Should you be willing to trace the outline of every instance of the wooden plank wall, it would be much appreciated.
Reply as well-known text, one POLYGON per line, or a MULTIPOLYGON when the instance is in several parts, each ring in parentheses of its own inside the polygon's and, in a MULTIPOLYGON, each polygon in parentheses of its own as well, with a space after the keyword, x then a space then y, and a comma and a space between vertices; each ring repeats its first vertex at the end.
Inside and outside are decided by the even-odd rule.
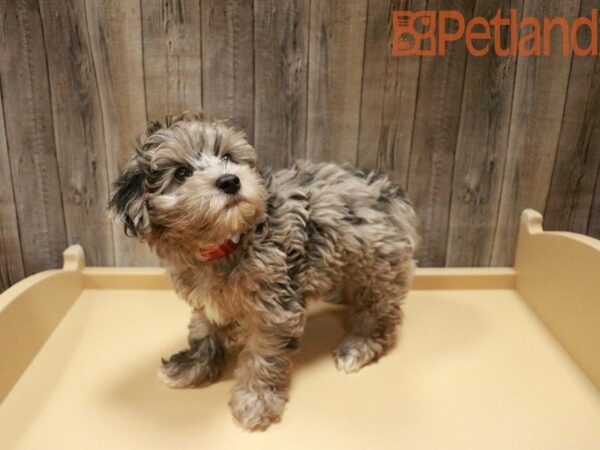
MULTIPOLYGON (((259 152, 261 163, 281 168, 297 158, 346 162, 387 172, 393 180, 406 186, 422 218, 423 243, 418 256, 423 266, 470 266, 511 265, 520 210, 530 206, 545 213, 546 227, 600 236, 600 63, 596 57, 563 56, 559 51, 544 57, 476 57, 467 53, 463 41, 449 44, 446 57, 392 57, 390 53, 391 15, 393 10, 453 9, 467 17, 505 15, 515 7, 521 16, 563 16, 570 20, 600 7, 598 0, 104 0, 6 0, 0 3, 0 291, 33 272, 60 266, 62 249, 74 241, 83 244, 90 265, 154 265, 158 262, 143 245, 123 237, 122 231, 105 218, 109 186, 130 153, 135 135, 143 131, 147 121, 162 118, 166 113, 205 108, 217 116, 228 117, 245 130, 259 152)), ((586 45, 594 36, 582 32, 579 44, 586 45)), ((551 35, 556 49, 560 47, 560 35, 551 35)))

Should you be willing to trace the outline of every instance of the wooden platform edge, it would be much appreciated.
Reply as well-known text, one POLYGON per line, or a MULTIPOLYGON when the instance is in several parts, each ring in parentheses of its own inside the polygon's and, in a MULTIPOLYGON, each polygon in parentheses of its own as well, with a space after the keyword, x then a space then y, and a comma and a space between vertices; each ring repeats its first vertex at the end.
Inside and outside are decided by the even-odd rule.
MULTIPOLYGON (((514 289, 516 285, 516 271, 510 268, 423 268, 417 269, 412 286, 412 290, 445 290, 468 289, 514 289)), ((83 269, 83 288, 88 289, 135 289, 168 290, 172 287, 164 268, 118 268, 91 267, 83 269)))

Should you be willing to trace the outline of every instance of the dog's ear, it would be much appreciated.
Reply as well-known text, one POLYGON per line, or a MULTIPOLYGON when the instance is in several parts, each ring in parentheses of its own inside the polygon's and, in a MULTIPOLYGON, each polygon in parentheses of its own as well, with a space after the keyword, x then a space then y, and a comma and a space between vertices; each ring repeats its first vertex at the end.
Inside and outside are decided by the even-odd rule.
POLYGON ((150 229, 150 225, 147 208, 145 202, 145 176, 141 169, 134 164, 130 164, 112 185, 111 198, 109 204, 109 209, 115 219, 123 224, 125 233, 128 237, 136 237, 143 238, 150 229))
POLYGON ((123 224, 125 234, 130 237, 144 238, 150 230, 150 221, 145 199, 145 189, 146 175, 140 165, 148 166, 147 153, 157 144, 152 140, 153 134, 166 127, 160 121, 153 121, 148 124, 145 135, 140 136, 136 139, 135 152, 127 166, 111 187, 111 198, 109 204, 109 210, 113 219, 123 224))

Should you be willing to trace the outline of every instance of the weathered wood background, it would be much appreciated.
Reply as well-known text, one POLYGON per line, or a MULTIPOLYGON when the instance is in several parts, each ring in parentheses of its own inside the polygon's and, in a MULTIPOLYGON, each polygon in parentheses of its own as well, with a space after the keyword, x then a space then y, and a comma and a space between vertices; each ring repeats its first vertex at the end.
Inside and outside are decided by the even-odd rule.
MULTIPOLYGON (((110 180, 115 177, 132 148, 133 137, 144 129, 146 122, 172 112, 205 108, 216 115, 229 117, 246 130, 265 164, 281 167, 296 158, 343 161, 385 171, 407 188, 422 218, 422 266, 479 266, 512 264, 519 212, 528 206, 544 212, 546 228, 571 230, 600 237, 600 60, 595 57, 564 57, 559 51, 548 57, 472 57, 466 52, 464 42, 452 43, 445 58, 390 57, 391 10, 452 9, 461 11, 467 18, 517 8, 520 15, 578 17, 600 6, 597 0, 145 0, 0 0, 0 290, 29 274, 61 265, 61 252, 69 243, 82 243, 90 265, 154 265, 156 261, 143 246, 124 238, 120 229, 110 224, 105 215, 110 180)), ((552 38, 560 49, 560 35, 552 38)))

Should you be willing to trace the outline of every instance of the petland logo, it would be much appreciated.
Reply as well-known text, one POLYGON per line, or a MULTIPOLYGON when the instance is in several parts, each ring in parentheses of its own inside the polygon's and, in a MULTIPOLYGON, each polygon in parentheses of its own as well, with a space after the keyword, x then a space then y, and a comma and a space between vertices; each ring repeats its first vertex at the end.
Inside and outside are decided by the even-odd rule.
POLYGON ((531 56, 547 55, 556 50, 551 48, 551 34, 559 33, 562 39, 562 54, 566 56, 572 52, 577 56, 598 55, 598 9, 593 9, 590 17, 579 17, 570 24, 562 17, 537 19, 533 17, 525 17, 519 20, 517 9, 511 9, 509 17, 502 17, 500 10, 492 19, 477 16, 467 22, 459 11, 422 11, 418 12, 400 11, 393 11, 393 27, 394 33, 392 47, 392 56, 408 56, 413 55, 430 56, 445 55, 447 44, 464 38, 469 52, 475 56, 484 56, 491 51, 500 56, 516 55, 531 56), (585 27, 590 32, 590 42, 582 46, 577 37, 585 27), (508 42, 502 43, 501 33, 504 29, 509 31, 508 42))

